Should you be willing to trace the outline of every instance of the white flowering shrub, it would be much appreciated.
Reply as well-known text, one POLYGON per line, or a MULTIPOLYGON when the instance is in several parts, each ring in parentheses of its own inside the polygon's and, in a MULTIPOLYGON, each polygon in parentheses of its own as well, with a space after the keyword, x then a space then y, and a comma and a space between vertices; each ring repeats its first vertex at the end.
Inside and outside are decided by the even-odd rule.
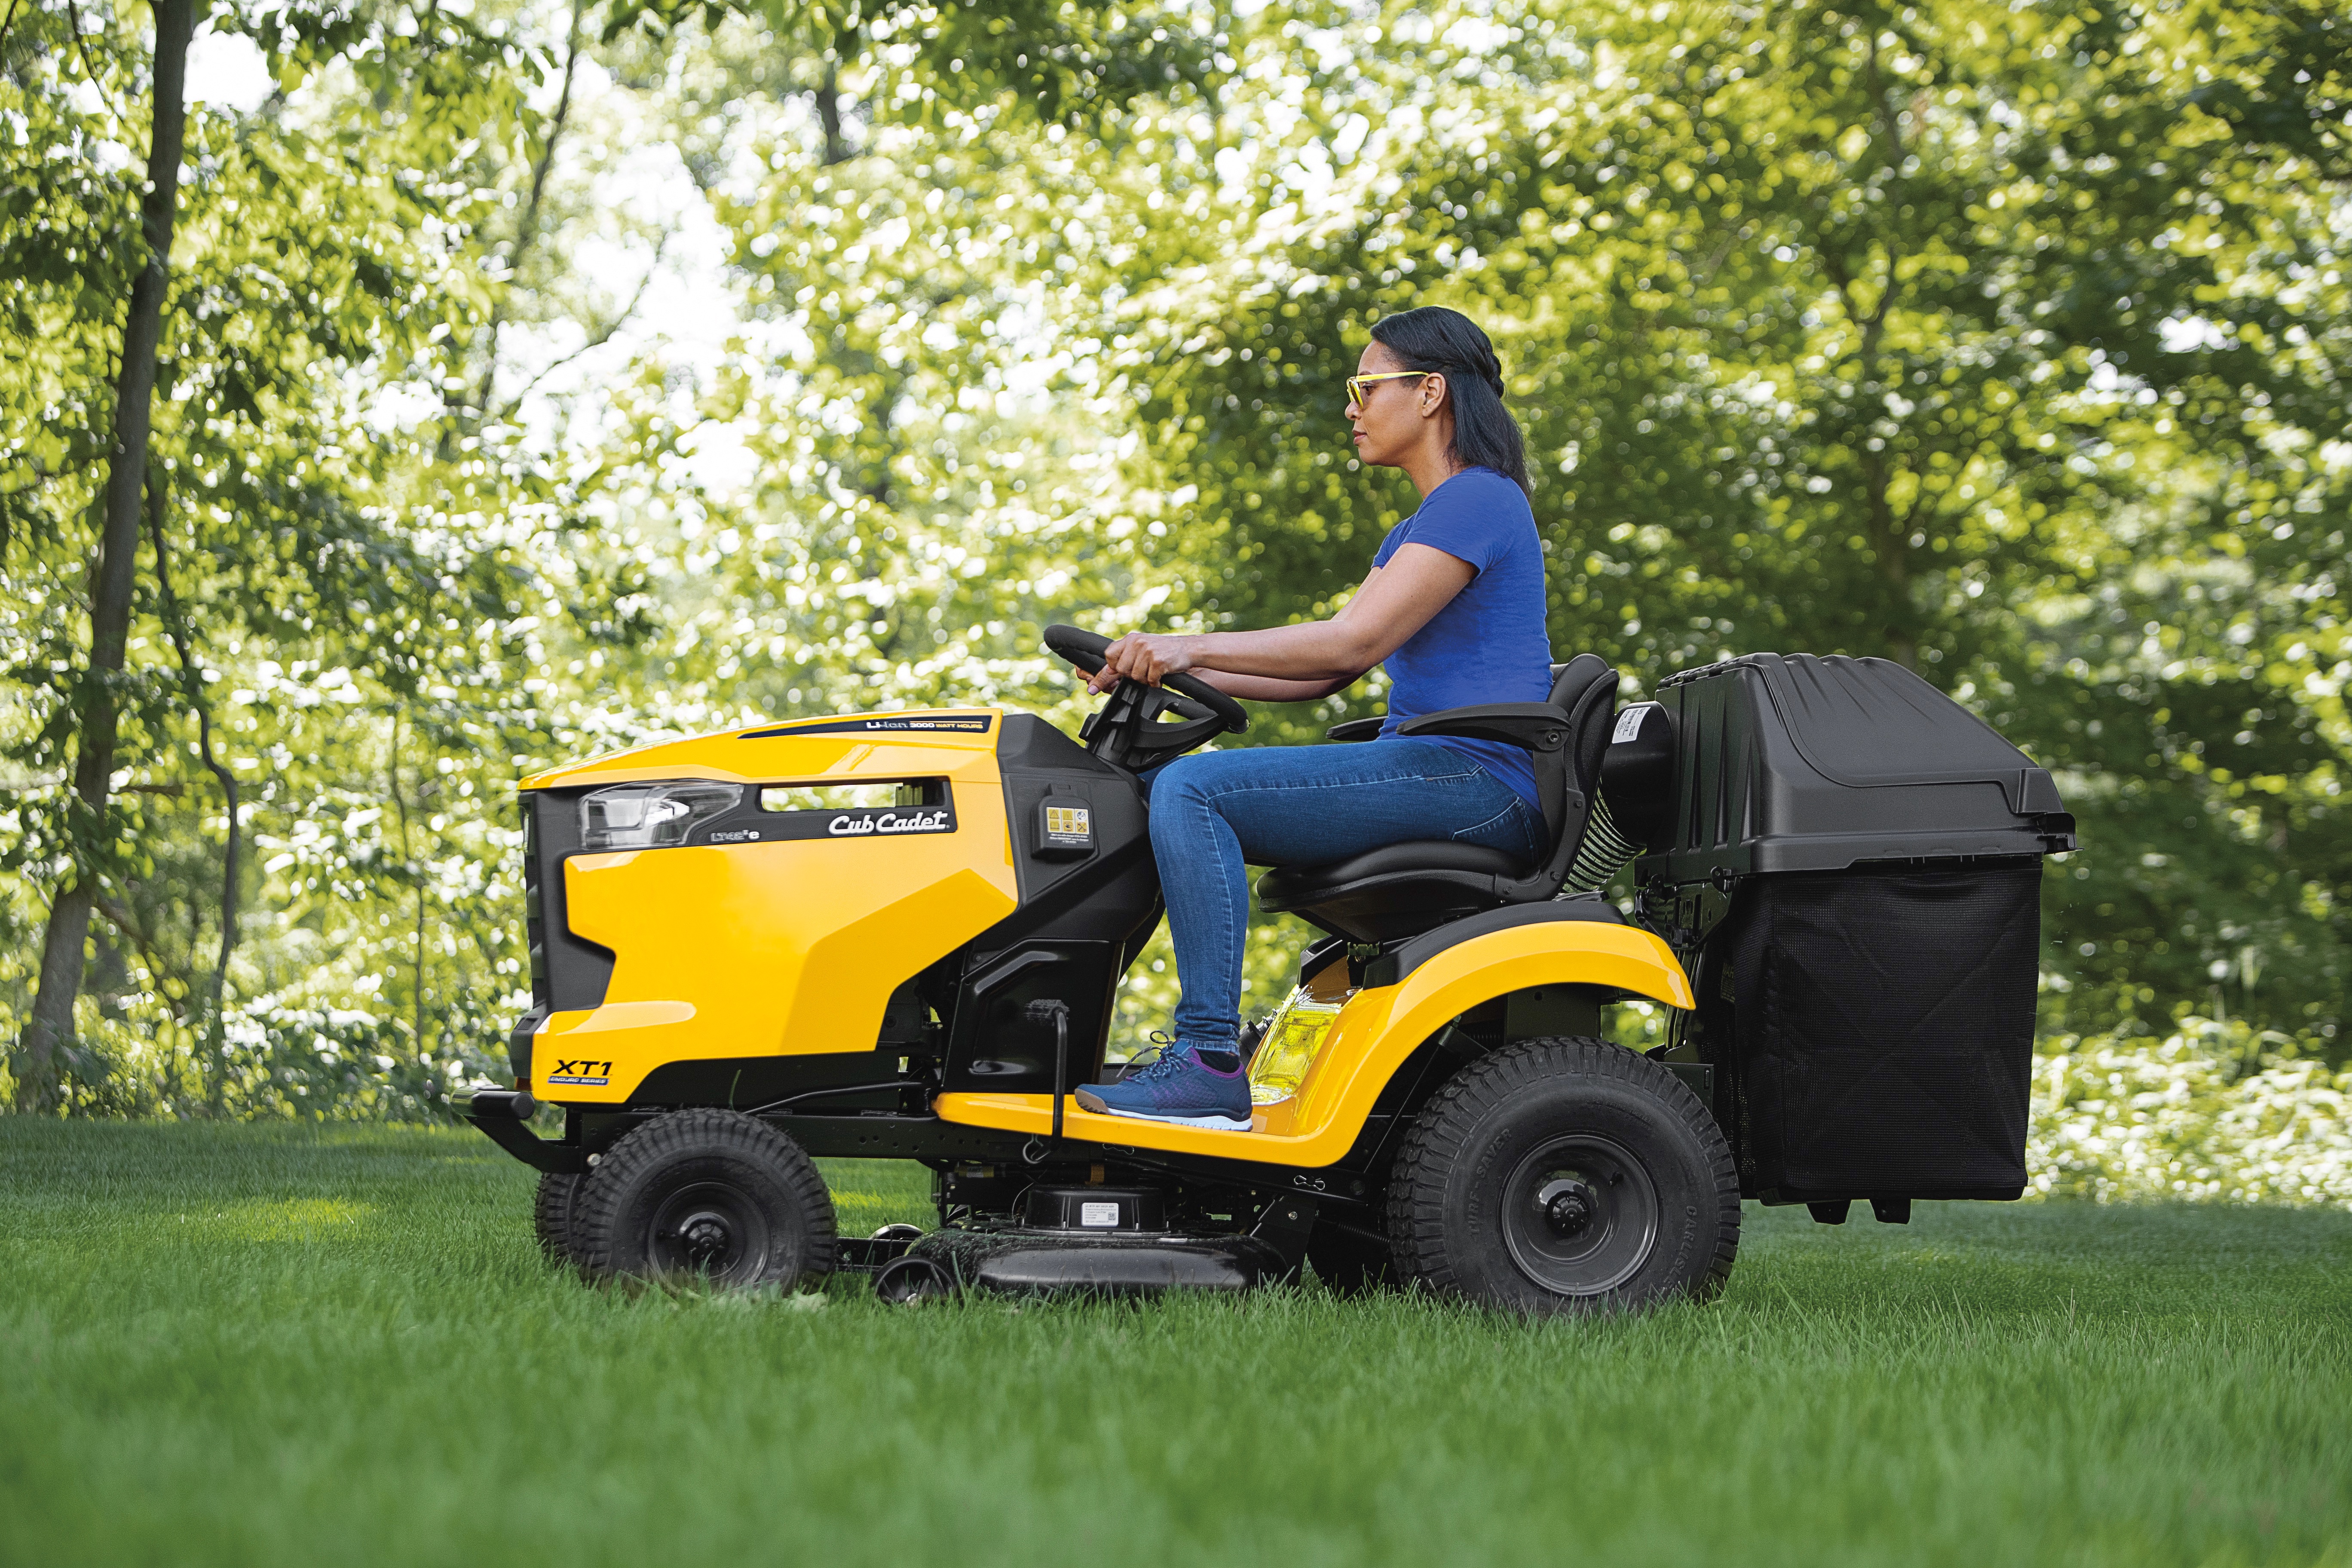
POLYGON ((2028 1158, 2032 1190, 2111 1201, 2154 1197, 2252 1203, 2321 1204, 2352 1208, 2352 1070, 2336 1071, 2289 1037, 2233 1024, 2189 1018, 2168 1037, 2103 1036, 2052 1037, 2035 1058, 2028 1158))

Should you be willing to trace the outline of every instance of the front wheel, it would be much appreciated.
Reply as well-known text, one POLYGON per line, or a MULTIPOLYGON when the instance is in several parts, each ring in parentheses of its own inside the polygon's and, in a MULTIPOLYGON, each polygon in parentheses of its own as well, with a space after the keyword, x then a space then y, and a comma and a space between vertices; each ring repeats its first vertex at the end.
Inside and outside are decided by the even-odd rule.
POLYGON ((785 1290, 832 1272, 836 1254, 835 1215, 824 1181, 804 1152, 787 1136, 749 1114, 699 1107, 671 1112, 641 1125, 616 1142, 589 1174, 574 1200, 572 1236, 580 1265, 593 1277, 691 1278, 730 1288, 772 1287, 785 1290))
POLYGON ((572 1220, 578 1192, 586 1177, 576 1173, 547 1172, 541 1173, 536 1193, 534 1209, 534 1228, 543 1254, 552 1262, 570 1264, 576 1258, 572 1239, 572 1220))
POLYGON ((1737 1173, 1722 1131, 1696 1096, 1664 1065, 1595 1038, 1545 1038, 1516 1043, 1465 1068, 1425 1106, 1401 1149, 1390 1191, 1389 1235, 1402 1278, 1496 1308, 1525 1312, 1639 1309, 1678 1297, 1706 1299, 1721 1289, 1736 1258, 1740 1215, 1737 1173))

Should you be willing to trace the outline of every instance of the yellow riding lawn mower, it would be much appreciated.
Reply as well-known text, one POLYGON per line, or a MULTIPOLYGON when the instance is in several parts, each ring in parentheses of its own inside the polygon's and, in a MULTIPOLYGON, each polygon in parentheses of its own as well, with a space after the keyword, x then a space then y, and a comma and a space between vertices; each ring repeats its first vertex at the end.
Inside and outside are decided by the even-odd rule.
MULTIPOLYGON (((1414 1285, 1515 1311, 1629 1308, 1717 1291, 1735 1262, 1743 1195, 1843 1221, 1855 1198, 1900 1221, 1913 1200, 2019 1196, 2035 995, 2040 857, 2075 847, 2051 775, 1919 678, 1887 661, 1764 654, 1684 672, 1621 711, 1618 673, 1590 654, 1558 668, 1550 701, 1468 707, 1412 720, 1402 733, 1502 741, 1531 753, 1550 843, 1538 864, 1454 841, 1393 845, 1337 863, 1268 871, 1257 897, 1326 933, 1298 954, 1297 989, 1265 1027, 1245 1033, 1255 1113, 1245 1133, 1088 1112, 1074 1092, 1123 1070, 1106 1059, 1118 986, 1163 913, 1139 773, 1247 725, 1238 703, 1197 679, 1117 686, 1074 741, 1034 716, 986 708, 805 719, 640 749, 542 773, 522 784, 532 1006, 510 1036, 513 1088, 471 1090, 464 1114, 539 1172, 540 1240, 592 1278, 680 1276, 787 1289, 840 1270, 869 1272, 882 1297, 1246 1289, 1313 1272, 1337 1289, 1414 1285), (929 1169, 940 1224, 843 1238, 815 1156, 913 1159, 929 1169), (1605 1010, 1637 998, 1670 1011, 1665 1042, 1643 1052, 1612 1042, 1605 1010), (1597 891, 1637 855, 1630 910, 1597 891), (541 1105, 562 1108, 560 1141, 528 1125, 541 1105)), ((1100 669, 1106 638, 1054 626, 1045 645, 1085 673, 1100 669)), ((1377 719, 1339 725, 1333 741, 1370 740, 1377 719)))

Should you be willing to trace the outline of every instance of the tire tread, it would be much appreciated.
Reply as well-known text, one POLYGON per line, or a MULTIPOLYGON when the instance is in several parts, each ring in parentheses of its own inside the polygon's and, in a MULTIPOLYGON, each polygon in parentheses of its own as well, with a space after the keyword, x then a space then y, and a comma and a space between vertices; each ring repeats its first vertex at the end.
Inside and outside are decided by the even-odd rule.
POLYGON ((739 1158, 762 1166, 780 1182, 808 1219, 808 1246, 797 1282, 816 1279, 833 1272, 837 1261, 837 1220, 828 1189, 809 1156, 786 1134, 744 1112, 705 1107, 671 1111, 638 1126, 618 1140, 583 1179, 573 1206, 572 1237, 578 1264, 593 1279, 609 1279, 617 1274, 617 1207, 634 1180, 643 1170, 689 1151, 739 1158))
POLYGON ((1696 1300, 1711 1300, 1724 1289, 1737 1259, 1740 1211, 1738 1173, 1730 1150, 1711 1112, 1682 1079, 1663 1064, 1622 1047, 1591 1037, 1549 1037, 1515 1042, 1477 1059, 1455 1074, 1426 1102, 1402 1142, 1389 1190, 1388 1228, 1400 1282, 1454 1296, 1466 1295, 1446 1244, 1444 1202, 1446 1173, 1482 1121, 1546 1078, 1569 1076, 1620 1081, 1652 1096, 1706 1147, 1717 1205, 1715 1245, 1702 1277, 1690 1292, 1696 1300))
POLYGON ((534 1229, 542 1252, 552 1262, 572 1265, 577 1262, 577 1252, 572 1231, 573 1216, 583 1175, 571 1173, 541 1172, 534 1198, 534 1229))

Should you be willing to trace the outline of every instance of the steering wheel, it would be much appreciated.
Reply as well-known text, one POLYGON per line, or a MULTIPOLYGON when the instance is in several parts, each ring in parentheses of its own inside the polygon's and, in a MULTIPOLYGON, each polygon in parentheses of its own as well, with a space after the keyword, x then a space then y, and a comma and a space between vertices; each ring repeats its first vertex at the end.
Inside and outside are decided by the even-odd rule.
MULTIPOLYGON (((1123 677, 1104 707, 1087 719, 1080 735, 1096 756, 1135 772, 1187 752, 1223 732, 1241 733, 1248 730, 1248 715, 1231 696, 1194 676, 1180 672, 1168 677, 1163 687, 1150 687, 1123 677), (1186 722, 1161 723, 1162 715, 1172 712, 1186 722)), ((1042 637, 1048 649, 1090 677, 1103 669, 1111 639, 1074 626, 1059 624, 1046 626, 1042 637)))

